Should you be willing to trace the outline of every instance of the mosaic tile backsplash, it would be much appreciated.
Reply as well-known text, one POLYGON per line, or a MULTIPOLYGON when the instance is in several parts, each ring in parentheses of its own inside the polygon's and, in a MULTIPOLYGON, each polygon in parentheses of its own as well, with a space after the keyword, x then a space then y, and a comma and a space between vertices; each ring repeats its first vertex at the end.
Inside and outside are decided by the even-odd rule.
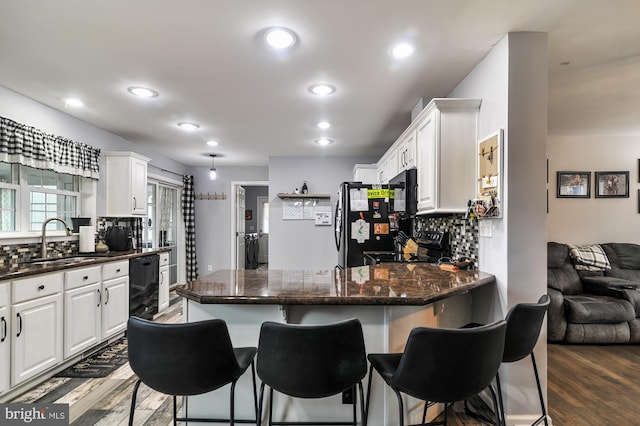
MULTIPOLYGON (((41 257, 41 242, 36 243, 0 245, 0 265, 8 266, 17 264, 41 257)), ((98 238, 102 237, 107 226, 112 225, 118 225, 131 226, 137 243, 137 247, 141 246, 142 237, 141 228, 141 219, 131 218, 111 218, 101 217, 97 219, 96 233, 98 238)), ((56 241, 47 241, 47 257, 52 258, 71 256, 78 254, 79 248, 79 242, 75 238, 74 240, 56 241)))
POLYGON ((472 221, 465 218, 464 214, 455 214, 441 217, 417 216, 414 222, 414 235, 416 232, 429 230, 436 231, 449 231, 451 238, 451 253, 452 257, 457 258, 462 256, 471 258, 477 266, 478 261, 479 243, 478 220, 472 221))

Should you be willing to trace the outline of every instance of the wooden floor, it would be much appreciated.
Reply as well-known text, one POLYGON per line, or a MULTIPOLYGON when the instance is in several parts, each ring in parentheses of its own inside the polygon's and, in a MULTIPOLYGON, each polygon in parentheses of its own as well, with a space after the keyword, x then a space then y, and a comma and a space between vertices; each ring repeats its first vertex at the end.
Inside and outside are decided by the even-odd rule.
MULTIPOLYGON (((611 346, 575 346, 548 344, 548 389, 549 411, 554 426, 623 426, 640 425, 640 346, 625 345, 611 346)), ((70 407, 70 424, 74 426, 84 425, 91 426, 95 425, 112 426, 127 425, 130 405, 130 397, 136 378, 126 363, 108 377, 95 379, 53 378, 11 402, 35 402, 68 403, 70 407)), ((169 398, 142 385, 139 391, 135 417, 135 425, 172 425, 172 406, 169 398)), ((455 403, 449 410, 448 425, 453 426, 478 426, 487 424, 466 416, 462 403, 455 403)), ((179 297, 172 291, 170 308, 159 317, 157 321, 174 323, 182 321, 182 304, 179 297)), ((368 419, 371 425, 376 426, 376 419, 368 419)))

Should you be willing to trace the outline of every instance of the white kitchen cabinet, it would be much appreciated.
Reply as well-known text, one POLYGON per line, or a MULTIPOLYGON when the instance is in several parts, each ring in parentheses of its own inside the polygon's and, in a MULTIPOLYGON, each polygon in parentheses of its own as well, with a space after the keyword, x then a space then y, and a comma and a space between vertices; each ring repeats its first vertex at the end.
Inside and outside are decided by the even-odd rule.
POLYGON ((106 216, 110 217, 147 216, 147 204, 146 200, 147 192, 147 164, 150 159, 132 152, 119 152, 111 151, 105 153, 106 157, 106 196, 106 216))
POLYGON ((102 340, 106 339, 120 332, 126 330, 127 321, 129 317, 129 260, 106 263, 102 267, 102 307, 101 311, 102 315, 102 340))
POLYGON ((415 128, 416 141, 418 180, 418 214, 453 213, 462 213, 466 211, 468 200, 474 198, 476 178, 476 157, 478 114, 481 101, 474 99, 453 99, 443 98, 432 100, 411 125, 415 128))
MULTIPOLYGON (((397 167, 397 172, 399 173, 410 168, 415 167, 416 163, 416 130, 414 126, 412 126, 403 133, 394 145, 395 147, 398 166, 397 167)), ((396 175, 388 177, 391 179, 396 175)))
POLYGON ((0 395, 10 389, 10 317, 10 307, 9 286, 9 282, 2 282, 0 285, 0 395))
POLYGON ((353 181, 361 182, 365 184, 373 184, 377 183, 377 166, 374 162, 373 164, 355 164, 353 170, 353 181))
POLYGON ((53 273, 39 275, 35 277, 14 280, 11 284, 11 298, 12 302, 11 313, 11 386, 15 386, 60 363, 63 357, 63 273, 53 273))
POLYGON ((397 153, 396 149, 389 149, 377 163, 377 183, 382 184, 386 184, 391 178, 395 177, 398 173, 398 160, 397 153))
POLYGON ((100 265, 92 267, 75 269, 65 272, 64 295, 64 355, 65 359, 80 353, 98 344, 102 339, 101 325, 102 285, 100 265))
POLYGON ((160 253, 159 258, 159 282, 158 305, 158 312, 162 312, 169 307, 169 287, 170 283, 169 268, 169 253, 160 253))

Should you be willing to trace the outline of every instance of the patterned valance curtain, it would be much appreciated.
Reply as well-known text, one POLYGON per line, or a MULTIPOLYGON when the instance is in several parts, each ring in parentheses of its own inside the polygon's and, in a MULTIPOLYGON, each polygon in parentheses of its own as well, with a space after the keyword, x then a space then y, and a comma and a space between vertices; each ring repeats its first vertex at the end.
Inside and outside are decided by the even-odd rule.
POLYGON ((100 150, 91 146, 58 136, 47 134, 36 128, 21 124, 0 116, 0 162, 15 163, 39 169, 52 170, 61 173, 76 175, 99 180, 99 166, 100 150))
POLYGON ((198 272, 196 256, 195 225, 195 196, 193 182, 193 176, 184 174, 183 179, 184 184, 183 188, 181 201, 183 218, 185 223, 185 240, 186 262, 186 278, 188 282, 198 278, 198 272))

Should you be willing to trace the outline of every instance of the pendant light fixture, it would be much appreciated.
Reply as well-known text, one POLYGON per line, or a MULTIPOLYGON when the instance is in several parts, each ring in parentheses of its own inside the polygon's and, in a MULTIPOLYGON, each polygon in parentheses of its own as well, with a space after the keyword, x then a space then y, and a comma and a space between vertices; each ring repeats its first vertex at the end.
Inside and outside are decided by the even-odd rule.
POLYGON ((216 180, 217 176, 217 174, 216 170, 214 166, 214 158, 218 155, 214 154, 209 154, 211 158, 211 167, 209 173, 210 180, 216 180))

